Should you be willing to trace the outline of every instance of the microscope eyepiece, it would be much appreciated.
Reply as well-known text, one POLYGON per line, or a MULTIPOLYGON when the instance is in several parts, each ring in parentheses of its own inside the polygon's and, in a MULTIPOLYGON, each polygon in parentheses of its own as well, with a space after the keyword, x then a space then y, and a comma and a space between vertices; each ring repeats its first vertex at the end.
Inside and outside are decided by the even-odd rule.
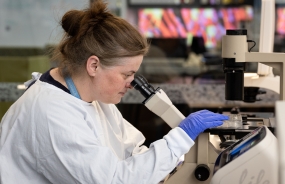
POLYGON ((141 75, 137 75, 131 83, 132 86, 142 94, 145 98, 149 98, 151 96, 155 93, 155 90, 152 85, 150 85, 146 79, 146 78, 141 75))

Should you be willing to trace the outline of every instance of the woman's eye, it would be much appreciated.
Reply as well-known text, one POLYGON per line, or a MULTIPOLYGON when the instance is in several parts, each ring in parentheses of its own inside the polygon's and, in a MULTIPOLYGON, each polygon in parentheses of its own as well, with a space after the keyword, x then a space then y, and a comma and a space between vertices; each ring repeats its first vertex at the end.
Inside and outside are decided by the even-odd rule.
POLYGON ((126 74, 125 75, 126 77, 130 77, 132 75, 126 74))

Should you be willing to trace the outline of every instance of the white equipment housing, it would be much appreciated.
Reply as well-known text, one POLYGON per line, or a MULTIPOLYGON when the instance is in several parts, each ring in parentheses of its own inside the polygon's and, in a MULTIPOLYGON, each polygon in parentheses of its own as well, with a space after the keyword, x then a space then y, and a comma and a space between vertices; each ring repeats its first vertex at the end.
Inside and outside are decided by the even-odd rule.
POLYGON ((222 184, 261 183, 278 183, 278 160, 277 139, 265 125, 261 127, 256 129, 233 145, 232 145, 222 152, 217 159, 215 165, 214 174, 211 181, 211 184, 222 184))

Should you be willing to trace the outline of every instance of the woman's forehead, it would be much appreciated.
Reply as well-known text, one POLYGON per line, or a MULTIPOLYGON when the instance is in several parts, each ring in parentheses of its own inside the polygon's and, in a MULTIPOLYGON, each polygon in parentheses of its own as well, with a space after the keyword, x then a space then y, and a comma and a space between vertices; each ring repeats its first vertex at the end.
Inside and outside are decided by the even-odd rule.
MULTIPOLYGON (((137 56, 127 57, 113 58, 111 62, 112 62, 112 65, 110 66, 104 66, 110 68, 117 67, 122 67, 135 68, 139 67, 142 61, 143 57, 144 56, 141 55, 137 56)), ((104 63, 100 63, 102 64, 104 65, 104 63)))

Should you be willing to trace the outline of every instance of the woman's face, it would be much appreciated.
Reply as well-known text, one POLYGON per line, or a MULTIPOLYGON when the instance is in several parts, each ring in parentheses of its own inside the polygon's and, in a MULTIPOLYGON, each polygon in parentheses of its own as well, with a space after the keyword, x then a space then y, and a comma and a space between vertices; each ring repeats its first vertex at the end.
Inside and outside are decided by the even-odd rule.
POLYGON ((94 94, 93 100, 94 99, 101 102, 115 104, 119 103, 124 95, 128 89, 132 88, 130 84, 134 80, 134 75, 138 70, 143 60, 143 56, 139 54, 139 56, 119 58, 117 62, 121 64, 117 66, 107 67, 102 67, 100 64, 98 67, 93 82, 93 88, 92 94, 94 94))

